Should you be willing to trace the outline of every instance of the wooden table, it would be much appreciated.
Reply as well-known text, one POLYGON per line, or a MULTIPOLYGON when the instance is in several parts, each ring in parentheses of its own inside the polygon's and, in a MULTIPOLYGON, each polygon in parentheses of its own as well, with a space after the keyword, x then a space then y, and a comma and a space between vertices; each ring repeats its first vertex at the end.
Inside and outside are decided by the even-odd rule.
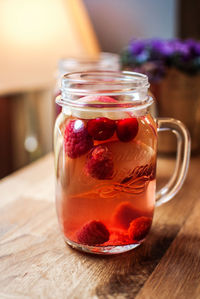
MULTIPOLYGON (((2 180, 0 188, 0 298, 94 298, 135 298, 139 299, 154 298, 177 298, 181 299, 200 298, 200 181, 199 177, 200 167, 200 156, 192 158, 188 177, 182 189, 174 200, 156 209, 152 230, 147 239, 141 246, 130 252, 114 256, 96 256, 78 252, 65 244, 59 231, 56 216, 54 202, 54 180, 53 159, 52 154, 2 180)), ((174 161, 166 158, 158 160, 158 168, 159 184, 164 183, 171 173, 174 161)))

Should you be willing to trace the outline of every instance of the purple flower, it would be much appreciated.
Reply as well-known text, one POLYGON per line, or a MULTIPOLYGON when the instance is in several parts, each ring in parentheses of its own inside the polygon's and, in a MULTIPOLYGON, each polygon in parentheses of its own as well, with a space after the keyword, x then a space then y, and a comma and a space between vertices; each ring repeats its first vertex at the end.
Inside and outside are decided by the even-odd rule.
POLYGON ((173 48, 174 54, 176 54, 180 56, 185 60, 189 59, 191 54, 190 51, 190 46, 186 43, 177 39, 171 41, 171 44, 173 48))
POLYGON ((143 53, 145 49, 146 43, 145 41, 139 40, 134 40, 130 43, 129 48, 130 53, 132 53, 134 55, 139 55, 143 53))
POLYGON ((143 40, 133 39, 130 43, 127 49, 122 56, 123 65, 139 70, 144 73, 148 74, 152 82, 153 81, 158 80, 164 76, 166 72, 167 68, 174 67, 186 73, 191 74, 195 74, 200 72, 200 42, 193 39, 189 39, 184 41, 179 39, 173 39, 169 40, 157 39, 143 40))
POLYGON ((192 39, 188 39, 185 41, 190 49, 191 52, 193 56, 200 56, 200 43, 192 39))
POLYGON ((193 50, 194 48, 194 52, 196 56, 200 56, 200 43, 197 43, 195 44, 193 50))
POLYGON ((154 39, 156 40, 151 40, 150 43, 150 47, 153 52, 158 54, 162 57, 163 55, 163 57, 167 57, 173 54, 173 47, 170 42, 159 39, 154 39))
POLYGON ((149 58, 149 54, 145 49, 143 52, 138 55, 137 54, 136 61, 138 64, 142 64, 146 62, 146 60, 147 62, 149 58))
POLYGON ((173 48, 170 42, 167 42, 163 43, 161 50, 161 53, 162 55, 167 57, 172 55, 173 53, 173 48))
POLYGON ((185 39, 185 44, 186 42, 188 46, 189 46, 192 50, 193 46, 194 48, 197 42, 193 39, 187 39, 186 41, 185 39))

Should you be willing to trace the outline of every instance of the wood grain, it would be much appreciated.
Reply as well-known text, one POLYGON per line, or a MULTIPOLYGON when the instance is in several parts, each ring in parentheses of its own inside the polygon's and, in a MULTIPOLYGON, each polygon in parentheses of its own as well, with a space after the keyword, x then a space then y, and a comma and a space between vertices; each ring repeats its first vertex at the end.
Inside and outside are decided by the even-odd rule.
POLYGON ((200 200, 195 205, 190 215, 174 241, 155 270, 150 277, 141 291, 136 298, 138 299, 147 298, 179 298, 183 299, 192 298, 200 298, 200 253, 199 249, 200 243, 200 219, 199 215, 200 207, 200 200))
POLYGON ((24 197, 42 200, 44 199, 50 201, 54 202, 55 193, 54 184, 55 186, 54 180, 55 182, 54 175, 54 169, 53 156, 54 155, 50 154, 32 164, 16 172, 12 175, 6 178, 1 180, 0 187, 0 207, 4 206, 10 202, 19 198, 24 197))
MULTIPOLYGON (((199 271, 200 267, 199 241, 200 235, 198 213, 200 207, 199 198, 199 181, 198 177, 200 157, 193 158, 188 178, 183 188, 174 200, 164 205, 156 210, 152 229, 147 239, 141 246, 130 252, 114 256, 96 256, 83 253, 74 250, 65 244, 59 231, 56 216, 54 202, 54 181, 52 156, 50 155, 1 182, 0 187, 0 298, 110 298, 170 298, 198 298, 200 291, 199 283, 200 275, 199 271)), ((173 168, 174 159, 160 159, 158 165, 161 185, 166 181, 173 168)))

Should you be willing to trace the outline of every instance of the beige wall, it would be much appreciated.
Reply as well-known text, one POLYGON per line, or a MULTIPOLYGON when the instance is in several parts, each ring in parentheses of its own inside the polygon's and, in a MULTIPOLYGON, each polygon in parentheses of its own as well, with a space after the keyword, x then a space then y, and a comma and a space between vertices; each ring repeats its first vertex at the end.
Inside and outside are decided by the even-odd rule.
POLYGON ((177 0, 83 0, 85 4, 92 22, 101 46, 104 51, 116 52, 120 52, 123 47, 127 45, 128 41, 134 37, 139 38, 150 38, 154 37, 171 38, 175 37, 177 32, 177 0))

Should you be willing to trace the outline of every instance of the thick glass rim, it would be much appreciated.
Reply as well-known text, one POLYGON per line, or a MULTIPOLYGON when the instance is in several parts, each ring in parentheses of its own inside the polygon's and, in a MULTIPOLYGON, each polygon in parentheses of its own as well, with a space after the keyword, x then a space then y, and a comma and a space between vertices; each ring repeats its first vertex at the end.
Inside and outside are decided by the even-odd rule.
POLYGON ((153 100, 148 94, 149 83, 146 75, 139 73, 128 71, 101 71, 92 71, 76 72, 65 74, 62 79, 61 95, 56 101, 59 105, 66 106, 84 107, 93 108, 128 108, 133 107, 138 109, 147 107, 152 104, 153 100), (115 103, 91 103, 81 102, 79 98, 86 96, 126 96, 126 100, 122 100, 115 103), (77 102, 77 97, 79 99, 77 102))
MULTIPOLYGON (((135 72, 127 71, 109 71, 95 70, 97 71, 92 71, 74 72, 66 74, 63 77, 63 84, 66 81, 70 83, 78 83, 82 84, 87 83, 98 84, 98 85, 102 83, 105 84, 114 84, 112 85, 121 84, 123 87, 123 84, 131 84, 134 89, 138 87, 139 88, 144 87, 142 88, 147 88, 150 86, 148 81, 148 77, 144 74, 135 72), (94 80, 94 76, 108 76, 113 77, 113 79, 111 80, 105 79, 100 81, 99 79, 94 80), (89 78, 86 76, 93 76, 93 78, 89 78)), ((65 86, 65 84, 62 85, 65 86)))
POLYGON ((103 67, 105 63, 106 65, 115 62, 119 62, 120 60, 119 54, 108 52, 100 52, 99 57, 92 59, 82 57, 82 58, 69 57, 65 57, 61 58, 58 62, 58 67, 62 70, 64 71, 66 69, 70 66, 73 65, 90 65, 88 64, 101 66, 103 67))

